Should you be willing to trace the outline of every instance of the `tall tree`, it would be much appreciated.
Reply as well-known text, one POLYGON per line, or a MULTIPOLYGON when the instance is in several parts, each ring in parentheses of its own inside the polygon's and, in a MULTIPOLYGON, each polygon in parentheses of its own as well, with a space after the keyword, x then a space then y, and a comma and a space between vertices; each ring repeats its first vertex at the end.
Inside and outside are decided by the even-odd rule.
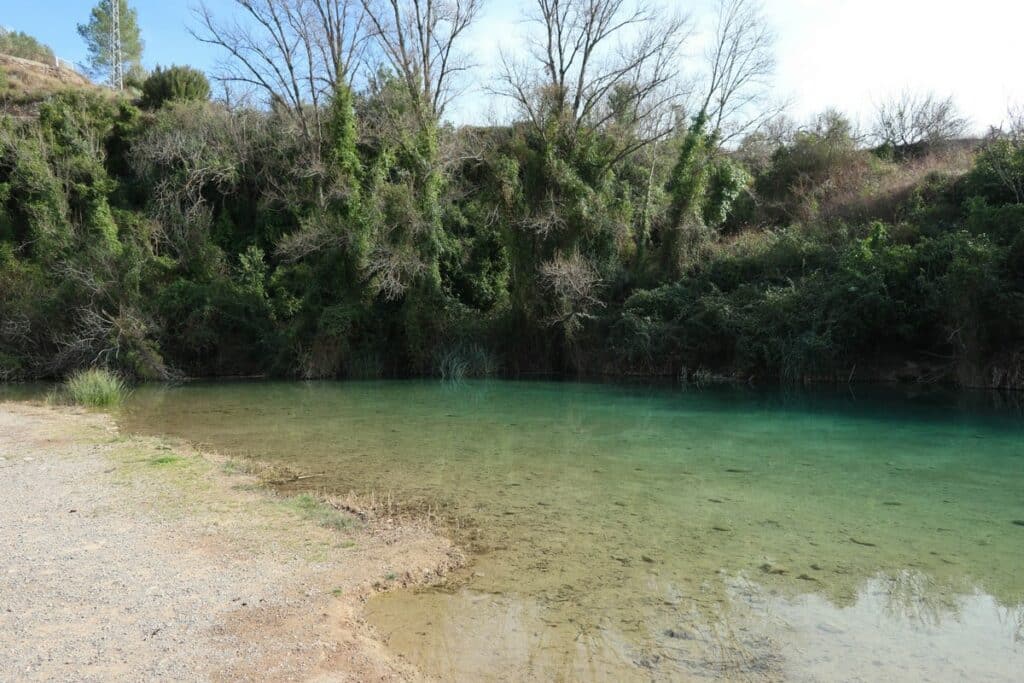
POLYGON ((774 54, 775 36, 766 18, 761 0, 718 0, 716 21, 706 56, 707 70, 702 98, 695 114, 705 123, 709 132, 721 143, 750 132, 780 112, 781 107, 769 104, 770 82, 776 63, 774 54))
POLYGON ((459 50, 460 39, 475 20, 483 4, 483 0, 361 0, 370 22, 379 60, 401 77, 419 116, 426 121, 439 120, 446 107, 457 92, 456 77, 472 67, 459 50))
POLYGON ((110 76, 114 68, 112 36, 114 2, 118 3, 121 40, 121 66, 125 75, 141 73, 142 68, 141 61, 144 45, 138 24, 137 10, 129 5, 128 0, 100 0, 90 13, 89 22, 77 25, 77 31, 87 45, 89 66, 95 76, 110 76))
POLYGON ((226 85, 255 88, 264 101, 282 110, 295 122, 306 141, 319 149, 324 145, 328 127, 323 112, 339 88, 350 88, 365 45, 365 21, 359 0, 231 0, 236 12, 230 18, 218 19, 206 2, 201 3, 194 13, 199 26, 191 32, 198 40, 222 48, 228 56, 215 78, 226 85))
POLYGON ((680 95, 678 56, 690 32, 689 17, 649 0, 538 0, 528 17, 534 30, 527 36, 528 59, 522 63, 505 54, 498 92, 510 97, 533 124, 540 127, 550 114, 565 120, 577 131, 583 128, 602 129, 615 122, 630 121, 633 135, 620 137, 615 161, 667 135, 671 130, 671 112, 680 95))

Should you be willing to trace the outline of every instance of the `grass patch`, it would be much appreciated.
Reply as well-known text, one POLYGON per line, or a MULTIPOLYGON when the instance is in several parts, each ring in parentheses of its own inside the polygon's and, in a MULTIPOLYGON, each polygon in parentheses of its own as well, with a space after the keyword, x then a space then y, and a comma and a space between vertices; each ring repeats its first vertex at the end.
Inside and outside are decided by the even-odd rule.
POLYGON ((226 474, 231 475, 247 474, 249 473, 243 463, 237 462, 239 461, 229 459, 223 462, 221 466, 222 471, 226 474))
POLYGON ((285 506, 296 511, 307 519, 314 521, 320 525, 329 528, 339 530, 349 527, 352 523, 352 517, 335 509, 319 498, 307 493, 299 495, 286 499, 285 506))
POLYGON ((163 466, 170 465, 181 462, 183 459, 177 456, 169 455, 155 458, 149 461, 151 465, 158 466, 163 466))
POLYGON ((115 407, 123 403, 129 393, 128 385, 115 374, 103 369, 93 369, 79 371, 70 376, 63 385, 61 396, 67 402, 78 405, 97 408, 115 407))

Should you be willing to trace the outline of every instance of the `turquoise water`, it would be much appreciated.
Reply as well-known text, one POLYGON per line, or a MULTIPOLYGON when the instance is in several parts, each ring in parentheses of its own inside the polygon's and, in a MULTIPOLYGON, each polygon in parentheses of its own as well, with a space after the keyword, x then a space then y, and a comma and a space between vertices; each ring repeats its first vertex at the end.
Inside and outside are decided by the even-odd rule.
POLYGON ((1024 410, 999 395, 878 392, 684 391, 677 388, 546 382, 396 382, 224 383, 139 388, 119 419, 128 431, 180 436, 229 454, 279 462, 317 476, 306 481, 319 490, 385 497, 440 512, 459 541, 472 551, 473 563, 445 588, 389 594, 372 600, 367 613, 391 647, 430 673, 448 680, 683 680, 717 678, 752 680, 1020 680, 1024 656, 1024 410))

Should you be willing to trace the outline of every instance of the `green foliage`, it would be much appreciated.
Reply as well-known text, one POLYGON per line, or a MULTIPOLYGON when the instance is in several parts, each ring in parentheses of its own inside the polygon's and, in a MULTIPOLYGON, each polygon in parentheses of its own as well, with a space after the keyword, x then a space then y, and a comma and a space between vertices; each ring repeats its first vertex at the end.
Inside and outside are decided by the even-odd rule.
POLYGON ((1024 167, 1014 138, 992 139, 966 177, 945 166, 927 174, 857 147, 846 119, 831 114, 750 162, 723 148, 699 119, 663 141, 620 156, 621 143, 638 135, 625 91, 612 93, 606 124, 571 121, 556 99, 539 102, 533 117, 508 127, 452 129, 426 117, 402 81, 381 73, 364 92, 339 87, 323 111, 264 112, 181 98, 183 69, 156 72, 147 84, 146 111, 107 95, 72 92, 51 96, 33 120, 0 118, 0 351, 0 380, 63 375, 99 364, 135 380, 194 375, 278 374, 314 378, 430 374, 454 380, 503 372, 680 373, 684 368, 791 382, 881 375, 892 368, 917 367, 927 379, 1012 384, 1016 375, 1001 364, 1024 346, 1024 208, 1015 191, 1024 167), (834 208, 863 199, 872 181, 891 176, 904 185, 887 212, 868 207, 853 217, 834 208))
POLYGON ((893 242, 886 225, 875 222, 863 238, 850 240, 838 252, 821 242, 821 237, 787 231, 760 242, 753 248, 743 245, 718 252, 711 262, 676 284, 636 293, 627 300, 615 328, 616 348, 626 361, 638 367, 676 372, 683 367, 724 367, 755 375, 764 373, 788 381, 837 376, 857 364, 878 361, 881 354, 924 349, 937 356, 967 353, 986 358, 998 350, 1000 339, 1021 339, 1023 326, 997 311, 1008 306, 1020 311, 1020 295, 1007 291, 1006 251, 997 247, 987 236, 954 231, 910 245, 893 242))
POLYGON ((101 408, 118 406, 126 399, 129 392, 128 388, 122 379, 107 370, 95 368, 76 372, 67 379, 63 386, 63 393, 67 400, 74 404, 89 407, 101 408))
POLYGON ((357 151, 358 135, 352 92, 350 88, 341 84, 336 90, 332 99, 329 112, 330 116, 329 124, 331 145, 329 156, 339 174, 353 183, 358 183, 362 177, 362 165, 357 151))
POLYGON ((209 99, 211 92, 209 83, 205 75, 200 71, 191 67, 175 65, 164 69, 159 66, 147 77, 142 85, 142 106, 151 109, 157 109, 169 102, 192 101, 205 101, 209 99))
POLYGON ((739 196, 751 182, 751 176, 741 165, 726 158, 717 160, 708 171, 708 176, 706 196, 702 212, 702 217, 707 226, 720 227, 729 217, 739 196))
POLYGON ((1024 141, 1017 138, 1001 136, 989 141, 978 157, 975 165, 965 180, 967 194, 980 197, 994 203, 1024 203, 1024 141))
POLYGON ((0 53, 20 58, 53 65, 55 61, 55 56, 52 49, 26 33, 18 31, 9 31, 0 27, 0 53))

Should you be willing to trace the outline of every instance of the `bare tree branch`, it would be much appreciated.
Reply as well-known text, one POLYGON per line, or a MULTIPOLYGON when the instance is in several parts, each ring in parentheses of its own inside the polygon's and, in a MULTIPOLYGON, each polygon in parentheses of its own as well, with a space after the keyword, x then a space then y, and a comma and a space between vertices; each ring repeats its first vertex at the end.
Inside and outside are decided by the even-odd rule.
POLYGON ((202 42, 222 48, 228 55, 216 77, 221 83, 256 87, 269 104, 282 109, 292 118, 308 142, 322 144, 324 135, 322 109, 339 84, 350 85, 366 46, 366 21, 359 0, 232 0, 238 14, 222 21, 216 18, 205 2, 193 11, 198 27, 189 31, 202 42))
POLYGON ((966 130, 969 122, 960 115, 952 96, 940 99, 933 93, 918 94, 906 89, 898 95, 883 102, 877 107, 873 134, 878 142, 900 148, 904 148, 947 141, 962 136, 966 130))
POLYGON ((604 129, 618 122, 628 121, 631 129, 616 160, 667 135, 672 129, 671 111, 681 95, 678 57, 683 44, 690 34, 690 21, 687 15, 676 13, 647 0, 537 0, 529 20, 535 29, 527 39, 528 62, 503 54, 501 80, 496 92, 512 99, 531 123, 541 129, 547 116, 569 121, 576 131, 582 128, 604 129))
POLYGON ((393 69, 402 79, 413 102, 421 117, 435 121, 442 117, 446 108, 459 92, 456 76, 472 67, 458 47, 461 38, 477 17, 482 5, 482 0, 361 0, 381 62, 393 69))
POLYGON ((769 82, 775 68, 774 47, 775 37, 764 16, 761 0, 718 0, 716 21, 711 44, 707 52, 707 71, 703 97, 697 112, 707 121, 710 132, 721 142, 746 134, 765 121, 778 115, 785 105, 767 106, 769 82))

